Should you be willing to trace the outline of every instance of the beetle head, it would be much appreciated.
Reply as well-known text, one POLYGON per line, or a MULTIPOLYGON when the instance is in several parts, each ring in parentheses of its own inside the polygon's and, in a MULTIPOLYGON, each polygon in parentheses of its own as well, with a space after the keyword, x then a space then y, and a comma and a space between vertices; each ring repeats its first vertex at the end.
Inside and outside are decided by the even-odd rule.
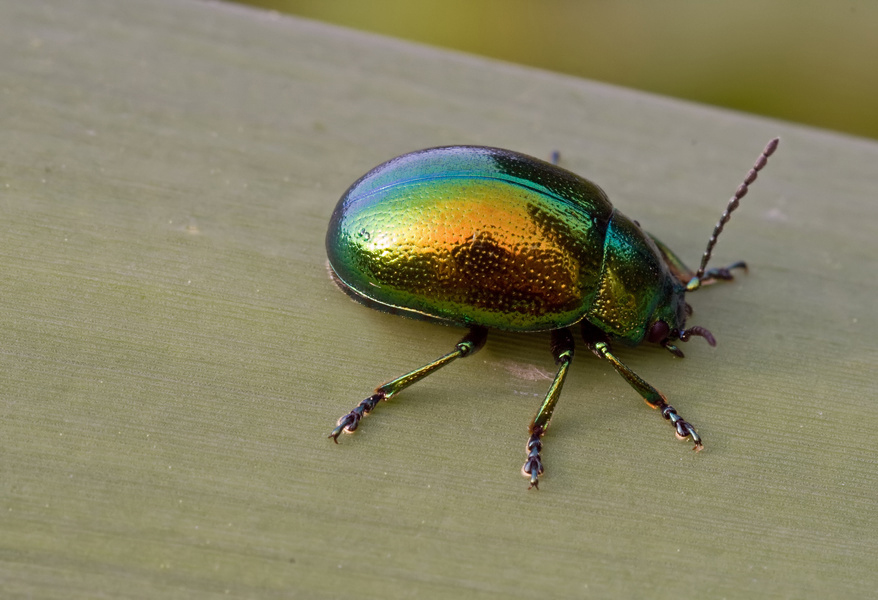
POLYGON ((687 329, 683 328, 676 328, 672 329, 668 324, 660 320, 653 323, 647 335, 647 341, 659 344, 676 356, 682 358, 685 354, 673 343, 677 341, 686 342, 693 336, 704 337, 711 346, 716 346, 716 340, 709 330, 700 326, 694 326, 687 329))
POLYGON ((702 326, 685 327, 686 320, 692 313, 692 308, 684 299, 685 289, 677 288, 671 300, 672 307, 670 311, 666 309, 657 313, 645 336, 646 341, 660 345, 678 357, 684 357, 683 353, 674 342, 686 342, 693 337, 703 337, 712 346, 716 346, 716 341, 712 333, 702 326))

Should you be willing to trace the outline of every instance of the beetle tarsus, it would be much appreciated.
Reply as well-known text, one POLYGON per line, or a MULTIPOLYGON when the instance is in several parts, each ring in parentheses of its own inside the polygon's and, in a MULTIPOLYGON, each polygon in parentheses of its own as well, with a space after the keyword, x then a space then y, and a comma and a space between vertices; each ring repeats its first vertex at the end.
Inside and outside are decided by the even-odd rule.
POLYGON ((671 405, 665 405, 661 410, 662 416, 674 426, 676 437, 681 440, 691 439, 694 445, 693 450, 699 453, 703 448, 703 443, 700 437, 695 430, 693 426, 683 419, 671 405))
POLYGON ((730 281, 734 279, 734 275, 731 271, 734 269, 743 269, 745 273, 748 272, 748 267, 745 261, 739 261, 728 266, 708 269, 705 273, 702 279, 702 285, 706 285, 718 281, 730 281))
POLYGON ((534 488, 539 489, 539 476, 545 471, 542 464, 540 452, 542 447, 541 436, 544 431, 542 428, 536 428, 529 439, 526 445, 527 459, 522 468, 522 475, 531 480, 528 489, 534 488))
POLYGON ((336 426, 328 436, 337 444, 340 433, 354 433, 363 417, 369 414, 381 400, 385 399, 385 393, 378 392, 359 403, 353 410, 339 418, 336 426))

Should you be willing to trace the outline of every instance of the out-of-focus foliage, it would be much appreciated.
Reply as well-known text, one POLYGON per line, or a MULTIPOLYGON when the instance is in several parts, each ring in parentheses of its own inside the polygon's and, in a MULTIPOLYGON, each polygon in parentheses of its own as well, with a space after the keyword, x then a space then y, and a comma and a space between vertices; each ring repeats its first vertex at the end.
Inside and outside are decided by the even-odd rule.
POLYGON ((352 27, 466 51, 653 92, 878 138, 878 71, 874 63, 878 53, 878 2, 839 0, 806 1, 798 0, 721 0, 713 2, 628 0, 624 1, 438 0, 241 0, 245 3, 352 27))

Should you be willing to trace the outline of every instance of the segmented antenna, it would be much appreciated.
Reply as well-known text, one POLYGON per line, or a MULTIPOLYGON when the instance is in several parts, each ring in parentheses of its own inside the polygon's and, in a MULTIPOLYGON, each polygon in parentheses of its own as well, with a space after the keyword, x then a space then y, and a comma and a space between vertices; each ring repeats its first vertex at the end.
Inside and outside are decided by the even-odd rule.
POLYGON ((740 200, 747 194, 750 185, 756 180, 758 172, 767 164, 768 159, 775 151, 779 144, 779 138, 774 138, 767 145, 749 172, 728 203, 726 208, 714 229, 702 258, 700 266, 695 275, 687 285, 687 291, 692 291, 699 288, 718 236, 722 231, 725 225, 730 219, 731 213, 738 208, 740 200))

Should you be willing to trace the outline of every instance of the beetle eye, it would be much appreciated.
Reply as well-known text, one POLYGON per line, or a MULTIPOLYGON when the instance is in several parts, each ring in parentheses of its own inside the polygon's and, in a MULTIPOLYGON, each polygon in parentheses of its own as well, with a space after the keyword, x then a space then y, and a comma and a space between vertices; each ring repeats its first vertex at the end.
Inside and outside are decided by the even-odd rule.
POLYGON ((652 325, 647 336, 647 340, 652 343, 660 343, 668 337, 670 330, 668 324, 663 321, 659 320, 652 325))

